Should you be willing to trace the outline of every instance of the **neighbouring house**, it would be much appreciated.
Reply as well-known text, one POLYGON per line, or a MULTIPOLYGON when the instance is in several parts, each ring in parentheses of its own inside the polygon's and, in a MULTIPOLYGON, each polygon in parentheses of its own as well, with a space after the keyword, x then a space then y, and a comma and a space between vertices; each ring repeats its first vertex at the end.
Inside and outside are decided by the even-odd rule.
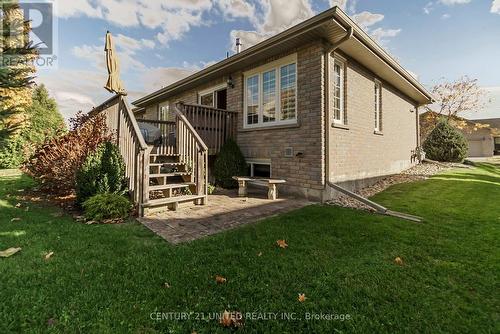
POLYGON ((488 119, 476 119, 471 121, 473 122, 488 125, 490 129, 490 134, 492 139, 493 147, 493 155, 500 155, 500 118, 492 118, 488 119))
POLYGON ((329 183, 341 184, 352 189, 367 185, 384 176, 397 173, 417 163, 420 144, 419 135, 419 107, 431 103, 433 97, 420 83, 340 9, 334 7, 269 39, 231 56, 188 77, 134 101, 134 116, 122 98, 113 98, 93 111, 108 114, 110 127, 118 131, 119 144, 128 162, 131 187, 140 205, 146 209, 168 205, 176 207, 178 202, 206 200, 206 188, 213 160, 228 137, 234 137, 248 162, 250 176, 285 179, 287 183, 279 190, 318 201, 325 201, 336 195, 329 183), (178 183, 187 189, 177 189, 178 183))
MULTIPOLYGON (((468 155, 470 157, 490 157, 496 155, 500 155, 500 118, 494 119, 487 119, 469 120, 462 117, 454 116, 448 118, 453 126, 463 133, 463 134, 467 140, 469 148, 468 155)), ((437 120, 441 117, 446 117, 433 112, 429 111, 422 114, 420 118, 421 136, 421 141, 423 142, 432 129, 437 120)))

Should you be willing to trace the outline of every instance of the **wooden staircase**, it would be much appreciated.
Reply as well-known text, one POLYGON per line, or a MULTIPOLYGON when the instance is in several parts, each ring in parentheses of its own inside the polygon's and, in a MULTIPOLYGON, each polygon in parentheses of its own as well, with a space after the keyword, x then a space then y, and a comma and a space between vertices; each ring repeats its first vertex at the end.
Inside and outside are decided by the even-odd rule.
POLYGON ((176 153, 166 154, 161 154, 151 153, 149 156, 149 202, 142 204, 146 211, 153 209, 167 207, 172 210, 176 210, 181 202, 199 202, 196 204, 204 204, 206 200, 206 195, 197 193, 196 183, 192 167, 186 162, 181 160, 181 155, 176 153))
POLYGON ((177 209, 181 203, 191 202, 195 204, 202 205, 207 203, 208 189, 208 154, 217 154, 226 140, 234 135, 234 122, 237 116, 235 112, 196 105, 189 105, 180 103, 173 109, 175 121, 171 121, 136 119, 124 96, 116 95, 91 111, 90 116, 104 116, 109 132, 114 134, 126 166, 126 176, 131 197, 138 208, 141 216, 146 215, 153 211, 169 209, 177 209), (160 140, 149 146, 138 124, 145 123, 156 131, 161 130, 160 140))

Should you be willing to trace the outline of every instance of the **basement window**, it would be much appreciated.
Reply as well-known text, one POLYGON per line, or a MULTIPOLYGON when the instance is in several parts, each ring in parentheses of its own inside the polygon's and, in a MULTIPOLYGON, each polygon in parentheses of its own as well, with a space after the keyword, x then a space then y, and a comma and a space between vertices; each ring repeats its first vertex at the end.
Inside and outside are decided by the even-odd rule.
POLYGON ((266 178, 270 178, 271 176, 271 164, 269 160, 255 160, 251 161, 247 161, 248 167, 248 173, 251 177, 266 178))

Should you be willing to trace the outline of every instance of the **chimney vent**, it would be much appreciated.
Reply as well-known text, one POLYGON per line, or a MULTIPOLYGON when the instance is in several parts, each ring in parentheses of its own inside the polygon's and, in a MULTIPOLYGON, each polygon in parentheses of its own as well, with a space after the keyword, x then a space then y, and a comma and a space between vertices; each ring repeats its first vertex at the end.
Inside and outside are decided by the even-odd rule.
POLYGON ((236 52, 238 55, 241 51, 242 46, 240 38, 236 38, 236 52))

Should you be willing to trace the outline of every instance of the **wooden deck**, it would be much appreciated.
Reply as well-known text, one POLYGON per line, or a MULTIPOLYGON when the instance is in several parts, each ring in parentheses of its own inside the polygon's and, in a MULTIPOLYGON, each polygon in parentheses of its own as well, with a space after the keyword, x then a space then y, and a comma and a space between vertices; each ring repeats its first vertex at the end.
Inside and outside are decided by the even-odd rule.
POLYGON ((198 204, 206 204, 208 193, 208 156, 217 154, 228 138, 234 136, 235 128, 236 112, 196 105, 179 104, 173 109, 175 121, 166 121, 142 119, 138 120, 134 116, 124 97, 116 96, 93 110, 90 115, 105 115, 107 123, 108 130, 116 135, 116 142, 125 161, 128 186, 135 204, 139 207, 141 215, 147 214, 148 210, 165 207, 176 209, 179 203, 188 202, 194 202, 198 204))

